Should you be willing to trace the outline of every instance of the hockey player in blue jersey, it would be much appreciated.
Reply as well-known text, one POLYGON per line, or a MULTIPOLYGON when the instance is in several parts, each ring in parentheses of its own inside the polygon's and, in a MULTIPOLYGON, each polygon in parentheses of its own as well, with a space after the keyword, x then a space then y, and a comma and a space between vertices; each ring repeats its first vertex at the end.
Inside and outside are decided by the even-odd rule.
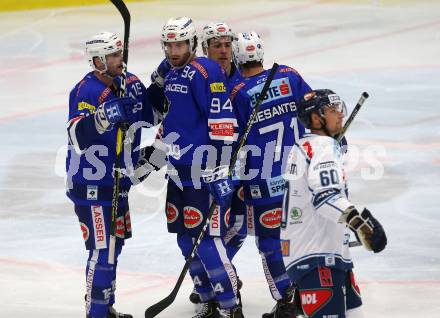
POLYGON ((196 57, 197 41, 195 26, 189 17, 171 18, 164 26, 161 35, 162 47, 166 57, 173 67, 165 79, 165 96, 169 104, 169 111, 163 122, 163 139, 165 143, 172 139, 173 143, 168 145, 169 151, 167 172, 169 179, 167 190, 166 209, 168 232, 177 233, 177 242, 185 258, 190 254, 194 239, 198 234, 206 220, 213 199, 217 204, 206 233, 199 246, 190 266, 189 271, 202 302, 195 317, 243 317, 237 298, 237 279, 235 271, 226 252, 222 238, 227 230, 230 201, 233 193, 233 186, 227 174, 232 148, 238 136, 237 122, 230 101, 224 72, 218 63, 203 57, 196 57))
MULTIPOLYGON (((226 74, 228 86, 232 89, 234 83, 241 79, 241 75, 232 60, 232 43, 234 35, 231 28, 225 23, 220 22, 216 23, 209 23, 202 29, 201 40, 203 52, 208 58, 218 62, 226 74)), ((243 188, 236 182, 235 192, 232 199, 231 206, 231 210, 229 224, 229 228, 223 239, 226 245, 226 251, 231 261, 243 244, 246 237, 246 223, 244 218, 246 211, 243 194, 243 188)), ((195 288, 190 295, 190 301, 194 303, 200 303, 200 297, 195 288)), ((242 286, 242 281, 238 278, 238 291, 242 286)), ((237 297, 240 297, 239 292, 237 297)))
POLYGON ((327 89, 318 89, 306 94, 298 106, 298 118, 311 133, 307 134, 296 143, 289 156, 285 177, 288 186, 285 194, 284 207, 284 220, 281 235, 283 250, 283 257, 289 276, 298 285, 303 310, 307 317, 320 318, 326 317, 353 318, 364 318, 359 288, 354 280, 353 265, 349 248, 350 229, 355 233, 367 250, 379 252, 385 248, 387 240, 384 230, 368 209, 357 210, 347 197, 347 187, 344 169, 344 153, 334 137, 341 132, 343 120, 346 111, 344 103, 338 95, 327 89))
MULTIPOLYGON (((244 148, 244 168, 239 175, 244 188, 245 202, 247 206, 247 220, 248 234, 255 236, 258 249, 262 258, 264 271, 272 296, 277 302, 275 309, 275 317, 295 317, 296 307, 294 301, 294 290, 288 277, 282 259, 280 240, 279 236, 284 188, 284 181, 282 177, 282 169, 290 149, 303 133, 305 129, 297 122, 297 104, 302 96, 311 89, 295 69, 280 64, 276 72, 267 94, 264 99, 253 123, 244 148)), ((241 131, 245 129, 251 113, 266 80, 269 72, 263 68, 263 57, 264 53, 262 39, 254 32, 248 33, 238 33, 233 43, 233 56, 243 78, 233 89, 231 96, 241 131)))
POLYGON ((86 269, 86 314, 88 318, 131 318, 131 315, 117 313, 113 307, 115 300, 115 287, 117 260, 125 240, 131 237, 131 223, 127 196, 133 179, 126 176, 134 177, 133 171, 137 164, 139 155, 136 150, 140 142, 140 129, 137 129, 132 137, 131 144, 132 150, 122 151, 121 169, 124 173, 120 180, 119 203, 116 219, 116 245, 114 265, 109 263, 109 238, 112 209, 112 199, 114 179, 113 170, 115 159, 116 137, 117 125, 122 122, 150 126, 156 124, 152 105, 163 112, 163 88, 153 83, 147 90, 135 75, 128 73, 126 83, 127 97, 119 98, 117 94, 118 87, 123 69, 122 42, 115 33, 105 32, 96 35, 86 42, 86 55, 93 71, 87 74, 73 89, 70 94, 68 122, 68 151, 66 164, 67 174, 67 196, 73 201, 75 212, 79 220, 86 248, 89 252, 86 269))

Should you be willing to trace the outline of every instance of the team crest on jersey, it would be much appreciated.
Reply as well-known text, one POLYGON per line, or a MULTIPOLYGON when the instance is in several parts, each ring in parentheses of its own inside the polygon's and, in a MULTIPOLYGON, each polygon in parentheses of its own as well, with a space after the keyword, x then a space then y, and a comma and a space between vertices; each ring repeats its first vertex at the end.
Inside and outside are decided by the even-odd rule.
POLYGON ((179 213, 178 210, 175 205, 169 202, 167 202, 166 212, 167 222, 168 223, 172 223, 176 221, 178 217, 179 213))
POLYGON ((195 207, 187 206, 185 206, 183 211, 184 215, 184 223, 186 228, 194 228, 198 226, 202 223, 203 219, 203 215, 200 210, 196 209, 195 207))
POLYGON ((279 227, 281 223, 282 211, 280 208, 276 208, 262 213, 259 219, 261 225, 267 228, 271 228, 271 229, 279 227))

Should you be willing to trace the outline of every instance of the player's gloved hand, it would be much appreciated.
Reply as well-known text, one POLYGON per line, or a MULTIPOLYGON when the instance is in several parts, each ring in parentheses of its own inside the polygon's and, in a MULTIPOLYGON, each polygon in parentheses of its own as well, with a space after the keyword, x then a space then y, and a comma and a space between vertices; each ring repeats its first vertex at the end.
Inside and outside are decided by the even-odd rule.
POLYGON ((156 84, 157 86, 162 87, 163 87, 165 77, 170 70, 171 69, 171 65, 168 61, 166 57, 165 59, 161 61, 161 62, 157 68, 151 75, 151 82, 156 84))
MULTIPOLYGON (((348 150, 348 144, 347 140, 345 136, 344 135, 339 143, 339 146, 340 144, 342 154, 346 154, 348 150)), ((338 140, 339 136, 339 134, 334 136, 334 139, 338 140)))
POLYGON ((133 109, 137 102, 135 99, 128 97, 124 97, 120 98, 115 98, 101 104, 97 109, 94 116, 95 120, 95 124, 97 131, 101 134, 105 132, 113 129, 114 124, 126 121, 133 112, 133 109))
POLYGON ((377 253, 383 250, 387 243, 387 239, 386 235, 382 226, 377 219, 374 218, 369 210, 365 208, 361 214, 354 208, 353 208, 344 213, 346 217, 346 222, 349 226, 356 234, 358 238, 367 250, 373 251, 377 253))
POLYGON ((131 178, 133 184, 137 184, 145 180, 152 171, 160 170, 163 166, 167 165, 167 155, 165 151, 159 147, 155 146, 156 142, 152 146, 148 146, 140 149, 140 156, 138 161, 135 167, 134 174, 133 178, 131 178))
POLYGON ((203 180, 206 184, 210 193, 214 198, 215 202, 222 207, 229 207, 231 202, 234 191, 234 186, 230 177, 228 173, 229 167, 227 166, 220 166, 206 172, 202 176, 203 180))

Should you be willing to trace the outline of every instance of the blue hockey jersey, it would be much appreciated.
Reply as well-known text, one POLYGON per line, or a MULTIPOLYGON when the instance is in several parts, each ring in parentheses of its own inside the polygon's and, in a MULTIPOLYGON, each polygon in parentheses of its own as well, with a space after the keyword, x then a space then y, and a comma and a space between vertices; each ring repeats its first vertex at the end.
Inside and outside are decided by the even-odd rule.
POLYGON ((197 57, 184 67, 172 69, 166 76, 164 86, 166 98, 169 104, 169 111, 163 122, 163 140, 168 146, 169 161, 168 174, 171 180, 178 184, 198 187, 202 186, 200 178, 202 172, 207 168, 213 168, 219 165, 229 165, 231 148, 238 135, 237 121, 229 97, 229 91, 224 72, 216 62, 203 57, 197 57), (227 144, 229 148, 222 148, 227 144))
MULTIPOLYGON (((89 72, 70 92, 68 123, 68 135, 69 139, 66 163, 67 179, 67 196, 76 204, 90 204, 111 205, 114 179, 113 169, 115 162, 116 136, 117 132, 115 128, 100 135, 96 130, 93 115, 100 104, 116 97, 116 89, 108 86, 98 79, 93 72, 89 72)), ((153 105, 160 111, 163 107, 163 90, 153 84, 147 89, 134 74, 128 73, 126 83, 127 95, 139 101, 132 110, 129 125, 143 121, 144 126, 153 126, 156 122, 153 110, 153 105)), ((139 156, 138 147, 140 143, 140 137, 141 129, 136 129, 130 143, 125 144, 121 157, 120 167, 127 173, 136 165, 139 156)), ((121 204, 126 203, 128 191, 131 185, 130 179, 121 173, 120 188, 121 204)))
MULTIPOLYGON (((297 119, 297 104, 306 92, 312 90, 295 69, 286 66, 280 65, 254 121, 245 145, 246 155, 240 178, 245 186, 246 202, 255 199, 263 199, 267 202, 282 200, 284 189, 284 181, 282 175, 288 153, 294 144, 304 133, 304 129, 297 119)), ((269 73, 269 69, 259 74, 244 79, 234 86, 231 96, 239 125, 240 135, 244 132, 251 114, 269 73)))

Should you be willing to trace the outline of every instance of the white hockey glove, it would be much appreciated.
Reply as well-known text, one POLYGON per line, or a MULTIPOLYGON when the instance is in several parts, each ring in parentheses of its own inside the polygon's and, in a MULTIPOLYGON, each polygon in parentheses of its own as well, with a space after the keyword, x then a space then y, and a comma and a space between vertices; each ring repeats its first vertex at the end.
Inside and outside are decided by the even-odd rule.
POLYGON ((151 82, 155 84, 160 87, 164 87, 164 81, 165 77, 172 67, 166 58, 165 59, 161 61, 161 62, 157 68, 151 75, 151 82))
POLYGON ((377 219, 374 218, 369 210, 365 208, 360 215, 354 207, 350 207, 343 213, 340 220, 346 222, 352 231, 353 230, 360 241, 364 246, 368 250, 377 253, 383 250, 387 243, 387 239, 386 235, 382 226, 377 219))
POLYGON ((138 161, 135 167, 134 174, 133 178, 131 179, 133 184, 137 184, 140 183, 146 179, 152 171, 156 171, 160 170, 163 166, 167 165, 166 156, 166 152, 153 145, 146 147, 140 149, 140 156, 138 161))

